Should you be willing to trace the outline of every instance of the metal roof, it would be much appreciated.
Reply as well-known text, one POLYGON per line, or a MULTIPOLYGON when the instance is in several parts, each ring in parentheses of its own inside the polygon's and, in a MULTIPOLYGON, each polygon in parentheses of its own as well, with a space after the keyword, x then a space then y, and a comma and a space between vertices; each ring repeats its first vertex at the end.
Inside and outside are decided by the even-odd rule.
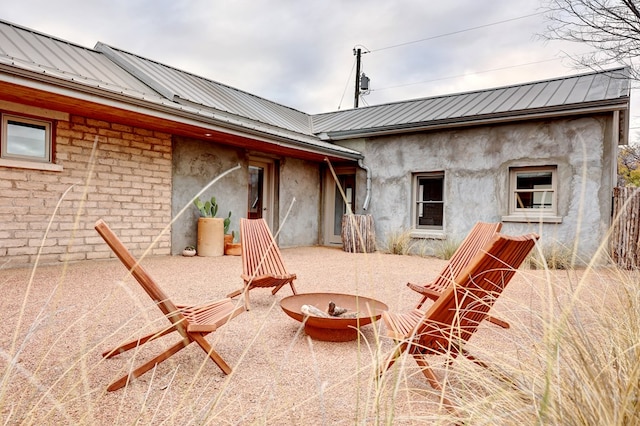
POLYGON ((601 108, 614 105, 619 109, 621 104, 629 104, 629 71, 625 68, 617 69, 485 90, 419 99, 322 114, 313 115, 313 132, 329 139, 336 139, 388 131, 397 131, 440 126, 447 124, 458 125, 465 123, 470 124, 484 120, 528 116, 545 113, 558 113, 579 108, 601 108))
POLYGON ((338 157, 356 159, 363 156, 356 151, 321 140, 310 133, 310 119, 308 115, 218 83, 114 49, 100 43, 102 50, 116 52, 116 56, 128 59, 116 61, 104 52, 77 45, 0 19, 0 70, 25 77, 64 84, 77 90, 83 87, 90 88, 91 93, 122 100, 127 98, 145 103, 152 111, 157 109, 165 112, 168 108, 183 117, 188 116, 203 123, 205 127, 209 124, 264 137, 277 146, 284 144, 303 151, 320 152, 338 157), (128 61, 136 66, 123 67, 123 63, 128 61))
POLYGON ((218 111, 306 135, 310 135, 310 115, 237 89, 124 51, 99 42, 94 48, 136 76, 171 100, 179 103, 183 101, 200 106, 214 109, 218 111))
POLYGON ((452 126, 460 126, 490 122, 532 118, 546 114, 562 114, 610 109, 629 109, 629 77, 627 69, 618 69, 472 92, 418 99, 314 115, 310 115, 231 87, 124 51, 98 42, 93 50, 0 20, 0 68, 11 73, 43 76, 72 84, 74 88, 89 86, 102 95, 117 94, 120 101, 125 97, 140 101, 150 108, 168 109, 201 122, 275 139, 274 143, 285 141, 302 150, 317 149, 342 155, 346 158, 362 158, 358 152, 333 144, 331 140, 452 126))
POLYGON ((93 50, 37 32, 33 30, 0 20, 0 65, 7 65, 16 68, 62 79, 138 98, 147 96, 158 97, 160 96, 132 75, 127 73, 103 55, 93 50))

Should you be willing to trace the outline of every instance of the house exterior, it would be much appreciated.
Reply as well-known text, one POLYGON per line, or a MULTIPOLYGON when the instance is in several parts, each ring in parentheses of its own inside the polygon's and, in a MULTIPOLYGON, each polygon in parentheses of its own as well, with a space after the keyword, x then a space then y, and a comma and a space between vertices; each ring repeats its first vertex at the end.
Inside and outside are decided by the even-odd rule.
POLYGON ((379 240, 402 228, 427 247, 442 240, 460 240, 477 221, 503 221, 505 233, 537 231, 543 240, 574 248, 582 259, 594 255, 611 222, 611 195, 615 179, 617 146, 628 141, 629 79, 624 68, 483 91, 407 101, 352 110, 311 115, 99 42, 93 50, 0 20, 0 146, 0 251, 5 267, 112 257, 93 229, 96 220, 103 217, 135 253, 156 255, 179 254, 186 245, 195 245, 197 212, 191 201, 195 195, 217 198, 222 215, 232 211, 232 229, 237 229, 239 217, 263 217, 278 234, 280 246, 340 245, 340 222, 346 207, 337 190, 334 173, 355 213, 372 214, 379 240))
POLYGON ((449 238, 459 242, 477 220, 503 223, 503 232, 514 234, 537 231, 542 237, 542 245, 574 253, 576 263, 588 263, 599 249, 611 224, 613 188, 616 184, 617 146, 627 143, 629 94, 626 70, 621 69, 480 91, 423 99, 317 116, 315 129, 321 138, 355 149, 364 156, 364 161, 372 171, 373 202, 368 212, 375 218, 377 230, 409 229, 414 238, 430 242, 449 238))

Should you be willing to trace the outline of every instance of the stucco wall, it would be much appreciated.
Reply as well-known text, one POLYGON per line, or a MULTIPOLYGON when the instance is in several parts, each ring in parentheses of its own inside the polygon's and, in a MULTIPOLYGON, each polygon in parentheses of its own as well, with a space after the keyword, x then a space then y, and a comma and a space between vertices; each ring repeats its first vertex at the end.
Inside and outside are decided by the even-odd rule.
MULTIPOLYGON (((610 220, 612 178, 611 180, 612 151, 606 129, 610 128, 610 116, 603 116, 528 122, 407 135, 383 137, 343 143, 347 146, 358 147, 365 156, 365 164, 371 168, 373 189, 369 213, 374 217, 378 239, 385 240, 391 231, 411 228, 411 198, 412 172, 445 171, 445 211, 444 234, 448 240, 460 241, 476 221, 500 221, 507 213, 507 198, 509 194, 509 167, 544 165, 557 165, 558 187, 558 208, 562 224, 536 224, 504 222, 502 231, 509 234, 536 232, 541 233, 543 245, 559 243, 571 249, 577 241, 579 255, 587 261, 596 251, 604 236, 610 220)), ((440 241, 432 240, 425 243, 433 247, 440 241)), ((362 184, 358 194, 364 197, 362 184)))
MULTIPOLYGON (((210 182, 224 172, 240 164, 241 169, 232 172, 214 184, 203 193, 201 199, 205 200, 215 196, 219 206, 218 217, 223 217, 232 212, 230 229, 237 232, 239 228, 239 219, 247 216, 247 195, 249 154, 244 150, 198 140, 174 137, 172 212, 174 220, 172 228, 172 254, 180 254, 186 245, 196 245, 198 212, 191 202, 192 197, 210 182)), ((320 192, 318 164, 291 158, 283 159, 273 159, 275 170, 275 201, 274 235, 281 223, 285 223, 277 239, 280 247, 318 244, 318 221, 320 192), (285 217, 294 197, 295 201, 285 222, 285 217)))
POLYGON ((281 247, 314 245, 318 244, 318 238, 320 203, 320 176, 318 164, 294 159, 288 159, 282 163, 280 179, 281 184, 280 199, 280 221, 282 228, 279 238, 279 243, 281 247), (285 217, 290 206, 291 210, 285 222, 285 217), (294 205, 290 203, 295 199, 294 205))
POLYGON ((246 190, 248 183, 247 167, 248 161, 243 151, 217 144, 197 140, 175 137, 173 153, 173 171, 172 216, 173 220, 171 246, 171 254, 179 254, 188 245, 196 246, 197 240, 197 221, 200 215, 197 209, 191 201, 194 196, 222 173, 240 164, 242 169, 233 171, 206 189, 200 197, 202 201, 209 200, 214 195, 219 206, 217 217, 226 217, 229 211, 232 211, 230 230, 239 231, 239 217, 246 217, 247 207, 247 195, 246 190))

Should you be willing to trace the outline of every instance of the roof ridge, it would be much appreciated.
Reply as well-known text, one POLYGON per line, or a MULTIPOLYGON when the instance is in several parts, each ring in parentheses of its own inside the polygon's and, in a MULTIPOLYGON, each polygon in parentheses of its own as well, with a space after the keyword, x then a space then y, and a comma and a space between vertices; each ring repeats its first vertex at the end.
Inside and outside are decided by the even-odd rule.
POLYGON ((9 27, 12 27, 24 31, 32 33, 39 36, 43 37, 62 43, 75 47, 89 51, 96 52, 95 50, 89 47, 78 44, 37 30, 32 29, 32 28, 20 25, 14 23, 0 18, 0 24, 3 24, 9 27))
POLYGON ((262 100, 267 102, 295 112, 303 114, 309 117, 312 115, 297 109, 271 100, 254 94, 249 92, 212 79, 195 73, 190 71, 184 70, 153 59, 148 58, 141 55, 124 50, 99 41, 96 44, 96 51, 98 45, 106 46, 108 48, 118 53, 130 55, 157 65, 171 69, 177 72, 192 76, 192 77, 206 81, 235 91, 249 96, 253 98, 262 100))

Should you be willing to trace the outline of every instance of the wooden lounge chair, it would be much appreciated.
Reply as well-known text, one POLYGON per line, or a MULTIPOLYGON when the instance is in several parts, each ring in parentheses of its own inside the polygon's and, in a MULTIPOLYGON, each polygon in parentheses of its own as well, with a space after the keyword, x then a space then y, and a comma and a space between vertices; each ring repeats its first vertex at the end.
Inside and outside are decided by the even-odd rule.
POLYGON ((109 246, 170 322, 168 326, 155 332, 123 344, 113 349, 103 353, 103 357, 109 358, 173 332, 179 332, 181 340, 162 353, 148 361, 113 383, 108 387, 108 391, 116 390, 124 386, 131 380, 139 376, 173 355, 193 342, 197 343, 220 369, 226 374, 231 373, 231 368, 215 351, 204 337, 208 334, 215 331, 240 313, 244 312, 244 308, 227 298, 197 306, 187 306, 175 305, 160 288, 133 256, 103 220, 97 220, 95 228, 109 246))
MULTIPOLYGON (((493 223, 477 222, 469 233, 459 246, 443 269, 433 281, 423 284, 406 283, 408 287, 422 295, 421 299, 416 306, 416 309, 420 309, 427 299, 437 300, 442 293, 449 287, 456 277, 469 263, 474 256, 490 242, 495 234, 500 231, 502 227, 502 223, 493 223)), ((504 328, 509 328, 508 322, 494 317, 488 316, 487 320, 504 328)))
MULTIPOLYGON (((442 388, 426 359, 426 355, 439 354, 449 355, 452 359, 461 354, 481 366, 488 368, 488 366, 470 355, 463 347, 486 317, 491 307, 514 275, 517 269, 528 255, 539 237, 535 234, 513 237, 496 234, 488 246, 475 256, 469 264, 426 312, 419 309, 406 313, 383 312, 383 317, 388 333, 398 344, 397 350, 386 366, 387 370, 404 351, 411 354, 433 388, 442 391, 442 388)), ((444 391, 441 397, 444 404, 451 407, 451 401, 444 396, 444 391)))
POLYGON ((252 219, 240 218, 241 253, 243 268, 242 278, 244 282, 243 288, 235 291, 226 296, 232 298, 244 293, 245 305, 246 309, 250 310, 249 299, 249 291, 254 288, 265 287, 275 287, 271 293, 275 295, 284 285, 289 284, 293 293, 297 294, 293 281, 297 278, 295 274, 288 273, 283 263, 280 251, 264 219, 252 219))

